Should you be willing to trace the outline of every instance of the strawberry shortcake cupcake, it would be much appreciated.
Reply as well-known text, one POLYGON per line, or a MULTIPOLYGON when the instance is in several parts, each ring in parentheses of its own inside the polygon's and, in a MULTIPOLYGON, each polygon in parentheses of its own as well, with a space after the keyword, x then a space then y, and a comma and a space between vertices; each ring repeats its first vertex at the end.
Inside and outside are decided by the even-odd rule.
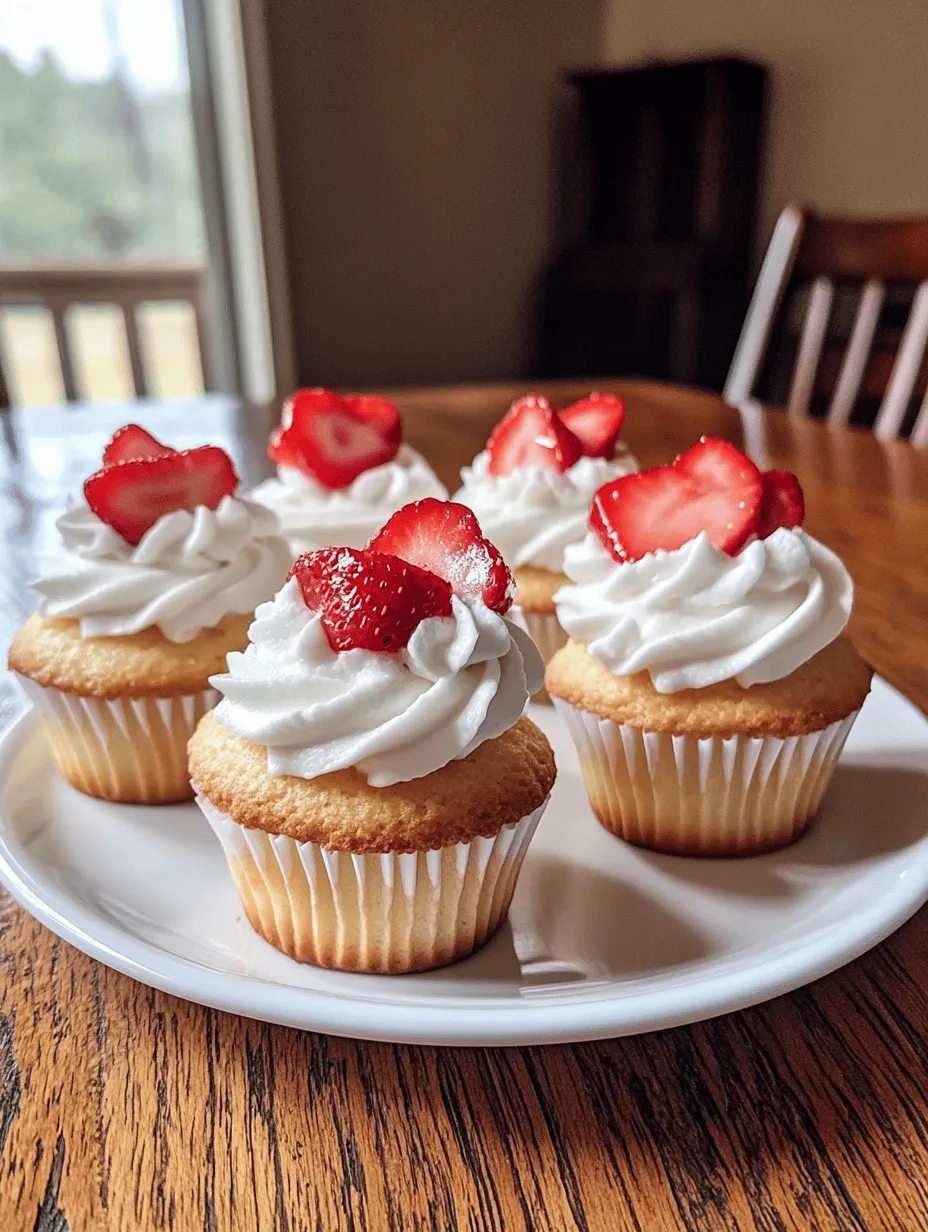
POLYGON ((363 547, 385 520, 403 505, 426 497, 447 498, 446 490, 422 455, 403 442, 400 409, 389 399, 371 395, 341 396, 327 389, 303 389, 284 402, 281 423, 269 439, 268 454, 277 465, 277 476, 260 484, 249 495, 276 513, 293 556, 327 546, 363 547))
POLYGON ((814 818, 852 724, 869 691, 872 674, 844 634, 853 602, 853 583, 839 557, 803 530, 804 500, 797 478, 789 472, 760 472, 751 460, 726 441, 704 438, 670 465, 611 481, 595 494, 587 537, 567 550, 565 568, 571 583, 555 595, 560 620, 571 638, 547 666, 546 686, 575 739, 592 808, 606 829, 629 841, 662 850, 700 855, 752 854, 790 844, 814 818))
POLYGON ((565 549, 584 537, 590 503, 596 490, 609 480, 638 469, 633 456, 617 441, 624 419, 624 405, 617 396, 595 393, 559 413, 543 395, 529 394, 515 401, 489 438, 486 447, 462 473, 462 486, 455 498, 474 510, 489 537, 498 545, 515 578, 517 588, 514 615, 533 637, 546 661, 567 639, 558 622, 553 595, 567 580, 563 570, 565 549))
POLYGON ((284 578, 292 559, 271 512, 236 495, 239 480, 228 454, 213 445, 180 452, 163 445, 141 428, 130 424, 118 432, 104 450, 102 469, 84 482, 84 497, 57 520, 66 555, 61 569, 33 583, 39 609, 13 638, 8 661, 43 716, 55 759, 63 775, 82 792, 105 799, 138 803, 162 803, 191 797, 186 765, 186 743, 201 716, 218 700, 208 678, 225 666, 227 652, 244 648, 255 606, 273 594, 284 578))
POLYGON ((257 933, 297 960, 345 970, 392 973, 429 969, 467 956, 491 937, 505 918, 525 851, 546 804, 556 774, 547 738, 522 712, 529 695, 540 683, 542 664, 532 640, 508 619, 513 579, 495 548, 485 539, 471 510, 429 498, 397 512, 366 549, 328 548, 301 556, 276 598, 258 609, 246 652, 229 655, 228 671, 212 678, 223 699, 200 723, 190 743, 190 773, 203 811, 221 842, 248 918, 257 933))

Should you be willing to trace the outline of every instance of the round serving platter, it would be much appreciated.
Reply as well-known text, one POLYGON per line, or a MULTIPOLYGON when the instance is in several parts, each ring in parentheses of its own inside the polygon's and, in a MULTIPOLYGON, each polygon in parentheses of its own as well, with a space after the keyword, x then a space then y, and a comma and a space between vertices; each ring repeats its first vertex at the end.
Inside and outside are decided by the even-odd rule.
POLYGON ((928 899, 928 719, 879 678, 849 739, 819 819, 801 841, 785 851, 745 860, 695 859, 662 855, 626 846, 600 829, 588 807, 572 742, 550 706, 530 707, 555 748, 559 773, 550 805, 529 850, 507 925, 481 953, 453 967, 414 976, 370 976, 331 972, 295 963, 255 936, 243 916, 218 844, 196 806, 138 807, 97 802, 71 789, 55 771, 35 715, 24 714, 0 739, 0 880, 33 916, 85 953, 147 984, 204 1005, 291 1026, 366 1039, 445 1045, 517 1045, 574 1041, 657 1030, 737 1010, 796 988, 845 964, 890 934, 928 899))

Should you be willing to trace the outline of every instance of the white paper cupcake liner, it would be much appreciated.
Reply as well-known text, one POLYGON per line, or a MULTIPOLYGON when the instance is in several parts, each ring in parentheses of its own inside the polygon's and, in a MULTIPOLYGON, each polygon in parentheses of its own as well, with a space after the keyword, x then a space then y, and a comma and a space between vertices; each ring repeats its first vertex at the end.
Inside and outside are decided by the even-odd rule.
MULTIPOLYGON (((526 631, 536 644, 546 666, 554 654, 568 641, 568 636, 561 626, 555 614, 526 611, 518 605, 513 605, 509 616, 526 631)), ((532 699, 537 702, 550 700, 546 691, 543 687, 532 699)))
POLYGON ((241 826, 198 793, 196 800, 220 841, 250 924, 267 941, 297 960, 342 970, 387 973, 409 972, 441 966, 471 954, 494 934, 505 918, 527 847, 547 804, 547 800, 531 814, 493 836, 429 851, 356 855, 241 826))
POLYGON ((519 605, 513 605, 510 614, 511 618, 523 628, 534 640, 545 663, 567 642, 567 636, 554 613, 541 613, 523 610, 519 605))
POLYGON ((632 843, 670 852, 713 855, 748 854, 783 847, 798 837, 817 812, 857 712, 821 730, 787 738, 742 736, 698 738, 646 731, 596 716, 557 698, 553 699, 576 744, 587 791, 593 810, 605 828, 632 843))
POLYGON ((64 776, 78 789, 97 798, 130 803, 164 803, 193 797, 189 781, 186 746, 201 717, 218 703, 219 693, 210 688, 188 695, 165 698, 124 698, 101 700, 46 687, 19 675, 24 690, 43 717, 56 763, 64 776))

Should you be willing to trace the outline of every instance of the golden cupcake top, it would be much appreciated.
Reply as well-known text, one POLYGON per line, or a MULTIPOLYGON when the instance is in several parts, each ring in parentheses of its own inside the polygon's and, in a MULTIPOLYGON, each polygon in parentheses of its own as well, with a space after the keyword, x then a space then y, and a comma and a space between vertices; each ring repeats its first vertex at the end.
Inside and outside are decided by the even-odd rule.
POLYGON ((350 766, 312 779, 268 773, 266 747, 235 735, 211 713, 201 721, 189 745, 189 769, 196 788, 212 805, 240 825, 354 854, 430 850, 497 834, 503 826, 514 824, 542 806, 551 790, 556 775, 553 751, 541 731, 525 716, 498 737, 480 744, 466 758, 453 760, 429 774, 372 790, 364 774, 350 766))
POLYGON ((869 692, 872 673, 845 636, 839 636, 786 677, 745 689, 732 679, 712 686, 659 693, 646 670, 629 675, 616 675, 591 656, 582 642, 571 640, 556 655, 546 670, 546 688, 560 699, 602 718, 651 732, 662 732, 699 739, 735 736, 785 738, 818 731, 858 710, 869 692))

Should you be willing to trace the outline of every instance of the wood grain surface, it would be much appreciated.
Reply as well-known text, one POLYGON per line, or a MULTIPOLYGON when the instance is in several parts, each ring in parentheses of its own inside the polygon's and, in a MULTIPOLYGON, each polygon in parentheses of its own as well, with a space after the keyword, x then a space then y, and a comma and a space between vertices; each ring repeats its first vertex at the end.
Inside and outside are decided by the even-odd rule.
MULTIPOLYGON (((133 982, 79 954, 0 895, 0 1232, 132 1232, 151 1229, 258 1232, 570 1229, 611 1230, 819 1229, 928 1230, 928 915, 924 910, 879 948, 826 979, 753 1010, 655 1035, 560 1047, 466 1051, 361 1043, 270 1026, 191 1005, 133 982)), ((776 413, 737 413, 711 396, 654 384, 612 383, 628 399, 627 442, 646 464, 668 458, 704 431, 746 441, 760 461, 797 470, 806 489, 809 530, 842 553, 858 583, 853 635, 879 672, 923 707, 928 707, 928 454, 776 413)), ((22 585, 65 477, 86 472, 102 426, 89 411, 20 420, 24 464, 3 473, 0 506, 6 539, 0 598, 1 631, 7 636, 29 602, 22 585)), ((401 394, 410 436, 451 483, 515 391, 502 387, 401 394)), ((242 457, 249 452, 257 471, 268 416, 223 413, 242 457)), ((187 432, 208 439, 220 413, 204 404, 187 418, 187 432)), ((130 415, 158 431, 158 410, 133 408, 130 415)), ((577 387, 551 389, 563 403, 577 387)))

